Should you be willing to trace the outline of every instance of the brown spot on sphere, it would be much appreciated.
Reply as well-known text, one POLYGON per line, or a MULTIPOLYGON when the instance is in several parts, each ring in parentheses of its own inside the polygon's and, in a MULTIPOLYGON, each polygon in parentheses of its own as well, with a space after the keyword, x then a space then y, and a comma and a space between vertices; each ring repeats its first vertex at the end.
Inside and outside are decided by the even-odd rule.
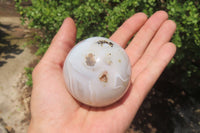
POLYGON ((104 45, 102 44, 107 44, 111 47, 113 47, 113 43, 111 42, 109 42, 105 40, 100 40, 96 42, 102 46, 104 45))
POLYGON ((85 57, 86 61, 86 64, 89 66, 94 66, 96 62, 96 61, 93 54, 91 53, 90 53, 85 57))
POLYGON ((108 77, 107 76, 108 72, 106 71, 104 72, 100 75, 99 80, 102 82, 107 82, 108 81, 108 77))

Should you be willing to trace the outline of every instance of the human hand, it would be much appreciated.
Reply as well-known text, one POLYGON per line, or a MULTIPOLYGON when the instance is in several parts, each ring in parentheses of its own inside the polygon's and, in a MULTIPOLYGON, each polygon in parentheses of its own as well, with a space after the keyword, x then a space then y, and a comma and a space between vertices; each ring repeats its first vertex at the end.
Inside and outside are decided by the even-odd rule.
POLYGON ((175 53, 176 49, 175 45, 169 42, 176 28, 176 26, 174 22, 168 19, 167 13, 163 11, 158 11, 147 20, 147 16, 142 13, 137 13, 124 22, 122 26, 110 37, 110 39, 121 45, 126 51, 130 59, 132 66, 132 70, 131 85, 128 91, 122 99, 115 103, 109 106, 100 108, 90 107, 77 102, 68 92, 63 77, 63 63, 68 53, 75 44, 76 36, 76 28, 72 18, 67 18, 54 38, 48 50, 39 63, 35 68, 33 72, 33 88, 31 100, 31 114, 32 116, 29 128, 29 133, 54 133, 77 132, 96 132, 94 133, 103 132, 114 133, 123 132, 128 128, 136 113, 147 94, 171 59, 175 53), (126 46, 130 39, 131 40, 130 44, 126 47, 126 46), (131 39, 134 36, 132 40, 131 39))

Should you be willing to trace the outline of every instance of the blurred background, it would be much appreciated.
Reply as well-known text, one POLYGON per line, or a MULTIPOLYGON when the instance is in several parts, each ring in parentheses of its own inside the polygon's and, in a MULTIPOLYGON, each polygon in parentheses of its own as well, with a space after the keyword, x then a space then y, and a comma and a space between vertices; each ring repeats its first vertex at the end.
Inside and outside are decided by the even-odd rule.
POLYGON ((77 28, 77 42, 86 38, 93 36, 101 36, 108 37, 129 17, 138 12, 143 12, 150 16, 155 12, 159 10, 164 10, 169 13, 169 18, 175 21, 177 25, 177 29, 171 41, 177 45, 177 53, 152 89, 141 107, 127 132, 128 133, 136 132, 137 133, 200 133, 200 5, 200 0, 109 0, 21 0, 0 0, 0 133, 26 133, 30 117, 30 113, 29 106, 31 93, 32 83, 31 73, 34 67, 40 59, 47 49, 53 37, 56 33, 66 17, 71 17, 75 20, 77 28))

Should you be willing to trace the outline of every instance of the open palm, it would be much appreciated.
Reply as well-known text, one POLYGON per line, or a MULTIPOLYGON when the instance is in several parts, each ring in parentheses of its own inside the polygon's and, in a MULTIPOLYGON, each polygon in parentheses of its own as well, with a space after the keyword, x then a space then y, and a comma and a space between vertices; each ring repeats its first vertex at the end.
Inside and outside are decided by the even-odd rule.
POLYGON ((40 62, 35 68, 33 74, 33 88, 31 100, 31 113, 32 117, 29 129, 29 133, 36 132, 40 133, 45 132, 45 133, 84 132, 96 132, 111 133, 124 132, 128 127, 136 114, 136 113, 147 94, 158 78, 173 56, 176 50, 175 45, 169 42, 176 28, 176 26, 174 22, 168 19, 167 13, 163 11, 158 11, 148 19, 146 15, 142 13, 137 13, 124 22, 110 38, 112 40, 121 45, 126 51, 130 59, 132 67, 132 72, 131 85, 128 91, 122 99, 110 106, 101 108, 90 107, 77 102, 68 92, 64 81, 62 68, 65 59, 68 53, 75 44, 76 36, 76 28, 74 22, 71 18, 67 18, 54 38, 48 50, 40 62), (128 46, 126 44, 131 40, 128 46))

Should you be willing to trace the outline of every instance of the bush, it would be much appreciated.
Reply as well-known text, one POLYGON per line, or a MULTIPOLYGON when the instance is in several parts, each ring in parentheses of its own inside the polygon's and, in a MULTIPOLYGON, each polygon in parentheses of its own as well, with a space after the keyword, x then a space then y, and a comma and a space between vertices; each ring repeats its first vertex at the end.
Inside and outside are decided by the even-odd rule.
POLYGON ((25 68, 24 68, 27 76, 27 80, 26 85, 31 86, 33 85, 32 80, 32 74, 33 68, 31 67, 27 67, 25 68))
POLYGON ((170 73, 176 83, 176 84, 180 85, 188 90, 197 90, 200 86, 199 80, 200 78, 200 20, 200 2, 196 0, 185 1, 179 0, 85 0, 87 1, 79 0, 32 0, 32 5, 27 7, 20 6, 22 1, 24 0, 15 0, 17 8, 22 17, 22 23, 28 22, 29 27, 39 29, 44 33, 36 37, 40 41, 39 48, 36 54, 43 54, 49 46, 51 40, 58 30, 62 23, 65 18, 70 16, 75 20, 77 28, 77 41, 93 36, 101 36, 108 37, 128 18, 137 12, 143 12, 150 16, 151 15, 158 10, 166 10, 169 14, 169 18, 175 21, 177 25, 177 30, 172 40, 178 48, 176 55, 172 61, 170 65, 170 70, 175 70, 176 72, 170 73))

